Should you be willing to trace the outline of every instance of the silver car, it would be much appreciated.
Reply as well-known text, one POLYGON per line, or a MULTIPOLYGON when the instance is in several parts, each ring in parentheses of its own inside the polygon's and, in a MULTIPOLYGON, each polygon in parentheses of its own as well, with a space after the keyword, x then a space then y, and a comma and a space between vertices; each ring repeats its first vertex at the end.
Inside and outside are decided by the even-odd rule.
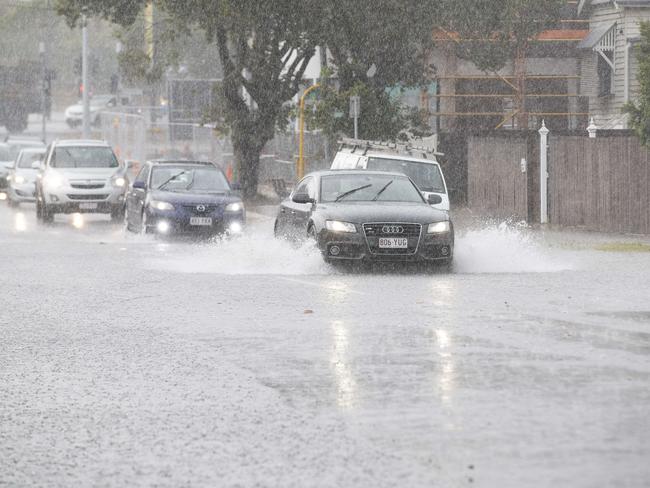
POLYGON ((8 202, 10 206, 16 206, 22 202, 35 202, 35 184, 39 167, 45 153, 45 148, 26 148, 20 152, 9 172, 7 193, 8 197, 8 202))
POLYGON ((51 222, 56 213, 110 213, 112 220, 119 221, 124 219, 125 197, 128 187, 128 182, 125 165, 120 164, 109 144, 103 141, 93 140, 64 140, 52 142, 48 147, 36 183, 36 206, 37 218, 44 222, 51 222))

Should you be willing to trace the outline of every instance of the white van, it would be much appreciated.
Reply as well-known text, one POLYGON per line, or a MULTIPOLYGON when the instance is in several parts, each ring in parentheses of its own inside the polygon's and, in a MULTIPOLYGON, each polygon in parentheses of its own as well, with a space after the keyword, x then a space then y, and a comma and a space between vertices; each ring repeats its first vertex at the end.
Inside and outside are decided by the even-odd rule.
POLYGON ((386 143, 351 139, 343 139, 331 165, 331 170, 350 169, 364 169, 382 171, 400 172, 410 177, 415 183, 426 198, 433 194, 441 196, 442 202, 431 205, 439 209, 448 211, 450 207, 448 192, 444 176, 435 156, 442 154, 436 152, 434 148, 420 147, 403 144, 386 143))

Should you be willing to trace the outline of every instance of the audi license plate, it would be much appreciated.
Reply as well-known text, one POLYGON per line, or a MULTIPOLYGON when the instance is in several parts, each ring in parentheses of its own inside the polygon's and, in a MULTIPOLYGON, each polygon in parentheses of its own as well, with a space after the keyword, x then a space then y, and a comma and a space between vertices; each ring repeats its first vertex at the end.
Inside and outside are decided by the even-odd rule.
POLYGON ((98 205, 98 204, 93 202, 91 203, 81 203, 79 204, 79 208, 83 210, 92 210, 97 209, 98 205))
POLYGON ((379 238, 379 248, 398 249, 404 249, 408 247, 408 238, 403 238, 392 237, 390 238, 379 238))
POLYGON ((212 224, 212 218, 204 217, 191 217, 190 220, 190 225, 199 226, 211 226, 212 224))

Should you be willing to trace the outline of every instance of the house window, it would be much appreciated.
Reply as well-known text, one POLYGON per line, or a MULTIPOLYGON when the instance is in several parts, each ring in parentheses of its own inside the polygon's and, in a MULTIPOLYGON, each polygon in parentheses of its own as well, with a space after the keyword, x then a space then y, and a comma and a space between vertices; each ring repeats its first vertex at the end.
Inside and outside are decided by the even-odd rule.
POLYGON ((604 58, 603 60, 603 55, 599 53, 597 64, 598 86, 598 96, 602 97, 612 95, 612 68, 608 62, 604 58))

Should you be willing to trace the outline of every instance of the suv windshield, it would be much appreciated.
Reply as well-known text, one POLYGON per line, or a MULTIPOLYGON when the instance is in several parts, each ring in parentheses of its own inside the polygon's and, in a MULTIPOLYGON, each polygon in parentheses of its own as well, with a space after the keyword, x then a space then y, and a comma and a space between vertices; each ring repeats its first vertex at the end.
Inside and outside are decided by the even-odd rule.
POLYGON ((50 166, 54 168, 117 168, 119 164, 113 152, 109 147, 103 146, 60 146, 55 148, 50 161, 50 166))
POLYGON ((45 152, 45 150, 23 150, 20 154, 16 166, 18 168, 28 169, 32 168, 32 163, 38 161, 42 160, 45 152))
POLYGON ((424 203, 423 198, 417 189, 409 179, 401 176, 385 175, 357 174, 330 175, 321 177, 321 202, 363 202, 372 201, 411 202, 424 203))
POLYGON ((366 169, 380 171, 387 171, 403 173, 411 178, 416 184, 421 191, 443 193, 445 193, 441 172, 437 164, 423 163, 405 160, 369 157, 366 169))
POLYGON ((204 166, 196 167, 179 165, 179 166, 166 166, 154 166, 152 170, 151 183, 151 188, 177 192, 206 193, 220 193, 229 191, 230 187, 223 173, 213 166, 204 166))

